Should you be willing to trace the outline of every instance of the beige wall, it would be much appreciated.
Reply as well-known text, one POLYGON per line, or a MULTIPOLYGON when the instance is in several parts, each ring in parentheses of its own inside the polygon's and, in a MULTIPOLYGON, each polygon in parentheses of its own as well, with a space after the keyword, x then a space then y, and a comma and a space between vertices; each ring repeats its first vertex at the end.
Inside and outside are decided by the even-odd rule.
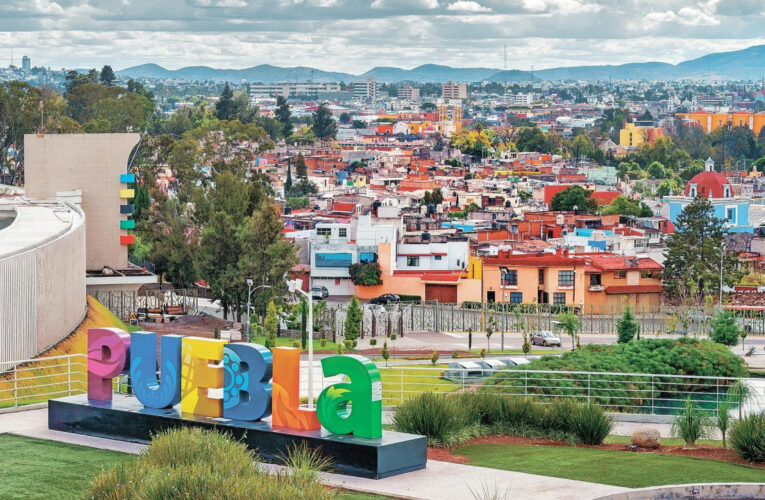
POLYGON ((141 136, 136 133, 123 134, 67 134, 25 135, 25 184, 26 196, 33 198, 54 198, 57 191, 82 190, 82 208, 86 215, 87 254, 86 259, 86 268, 95 270, 107 266, 117 269, 125 269, 127 265, 127 246, 120 244, 120 235, 127 234, 119 228, 120 220, 127 218, 120 211, 120 205, 126 202, 119 197, 120 189, 126 187, 120 183, 119 174, 126 173, 129 156, 141 136))

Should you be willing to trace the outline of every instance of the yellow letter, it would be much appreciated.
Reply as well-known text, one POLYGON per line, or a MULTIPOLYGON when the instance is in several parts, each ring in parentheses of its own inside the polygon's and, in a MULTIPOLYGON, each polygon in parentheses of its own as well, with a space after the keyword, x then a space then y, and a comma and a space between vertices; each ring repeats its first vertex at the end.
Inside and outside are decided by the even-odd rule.
POLYGON ((208 389, 212 388, 219 389, 223 387, 223 369, 222 362, 226 341, 213 339, 187 337, 182 339, 182 383, 181 412, 211 417, 222 417, 222 399, 213 399, 208 396, 208 389))

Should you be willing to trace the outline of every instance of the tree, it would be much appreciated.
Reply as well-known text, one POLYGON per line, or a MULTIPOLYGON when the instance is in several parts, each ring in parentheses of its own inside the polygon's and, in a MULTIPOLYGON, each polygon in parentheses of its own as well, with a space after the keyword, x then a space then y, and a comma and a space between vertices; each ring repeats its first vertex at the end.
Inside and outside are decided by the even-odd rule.
POLYGON ((356 130, 361 129, 363 129, 367 127, 366 123, 360 120, 353 120, 352 125, 351 123, 351 128, 356 130))
POLYGON ((293 127, 291 121, 291 113, 289 105, 284 97, 280 95, 281 96, 277 96, 277 107, 275 111, 275 116, 281 125, 282 127, 282 133, 284 137, 289 137, 293 132, 293 127))
POLYGON ((113 85, 116 80, 116 76, 111 66, 105 65, 102 69, 100 73, 100 82, 105 85, 109 86, 113 85))
POLYGON ((434 350, 431 356, 431 362, 434 366, 438 361, 439 359, 439 355, 437 351, 435 350, 434 350))
POLYGON ((351 122, 351 115, 346 112, 342 112, 339 117, 339 121, 344 124, 347 124, 351 122))
POLYGON ((649 217, 653 216, 653 211, 644 202, 627 198, 623 195, 618 195, 602 212, 603 215, 609 215, 616 214, 640 217, 649 217))
POLYGON ((589 156, 593 148, 592 142, 587 134, 583 132, 576 136, 572 144, 572 154, 573 158, 577 159, 583 156, 589 156))
POLYGON ((300 179, 307 179, 307 169, 304 156, 300 152, 297 157, 296 164, 296 176, 300 179))
POLYGON ((308 305, 305 298, 301 296, 300 301, 301 323, 301 343, 302 349, 306 349, 307 345, 308 337, 307 333, 308 311, 308 305))
POLYGON ((337 131, 337 126, 328 108, 322 103, 313 115, 312 120, 312 126, 314 135, 320 140, 324 141, 335 138, 337 131))
POLYGON ((639 331, 640 325, 636 320, 629 306, 627 306, 624 311, 623 316, 617 322, 616 327, 618 339, 618 343, 627 343, 637 336, 639 331))
POLYGON ((710 337, 712 341, 729 346, 733 346, 737 345, 741 332, 735 317, 731 311, 720 308, 715 314, 712 319, 710 337))
POLYGON ((381 269, 379 263, 375 262, 361 262, 363 263, 352 264, 349 268, 349 273, 354 284, 361 286, 372 286, 381 285, 383 282, 381 278, 381 269))
POLYGON ((278 312, 275 304, 273 301, 269 301, 264 322, 264 327, 266 338, 266 347, 267 347, 273 350, 276 346, 276 341, 279 324, 278 312))
POLYGON ((443 200, 443 196, 441 188, 435 188, 432 193, 431 198, 432 196, 432 203, 436 205, 442 204, 443 200))
POLYGON ((234 116, 234 101, 233 92, 228 83, 226 83, 222 92, 218 100, 215 105, 216 113, 217 118, 221 120, 231 120, 234 116))
POLYGON ((555 195, 551 201, 551 209, 555 211, 568 211, 573 210, 576 206, 576 210, 589 211, 597 211, 597 202, 590 198, 590 192, 579 186, 572 186, 561 191, 555 195))
POLYGON ((656 191, 657 197, 661 197, 673 195, 677 196, 681 194, 682 190, 681 185, 674 179, 676 178, 672 178, 663 181, 658 187, 656 191))
POLYGON ((194 248, 189 244, 186 231, 187 227, 177 215, 167 219, 166 226, 160 227, 153 244, 150 259, 165 277, 169 281, 177 288, 189 288, 196 279, 195 259, 194 248))
POLYGON ((665 179, 668 175, 667 171, 664 166, 660 162, 655 161, 650 164, 646 170, 651 177, 655 179, 665 179))
POLYGON ((151 204, 151 200, 149 195, 148 188, 144 185, 140 186, 137 186, 135 190, 134 207, 133 219, 137 221, 145 219, 148 215, 151 204))
POLYGON ((363 312, 355 295, 352 298, 347 310, 344 326, 344 332, 345 338, 354 341, 359 337, 363 312))
MULTIPOLYGON (((682 297, 698 301, 703 295, 713 294, 719 290, 721 250, 727 231, 722 220, 714 216, 713 206, 707 199, 698 197, 682 209, 675 225, 675 232, 667 243, 665 267, 663 273, 665 288, 670 295, 682 297)), ((737 258, 734 252, 728 252, 723 255, 723 284, 734 285, 738 280, 739 274, 736 269, 737 258)))
POLYGON ((387 340, 385 340, 381 351, 381 357, 385 360, 386 366, 390 355, 387 344, 387 340))
POLYGON ((572 311, 566 311, 557 315, 556 319, 559 323, 560 328, 566 332, 571 337, 572 343, 572 350, 575 350, 575 339, 581 326, 579 319, 575 315, 572 311))
POLYGON ((288 163, 286 178, 284 185, 284 195, 286 199, 289 196, 292 189, 292 184, 291 163, 288 163))

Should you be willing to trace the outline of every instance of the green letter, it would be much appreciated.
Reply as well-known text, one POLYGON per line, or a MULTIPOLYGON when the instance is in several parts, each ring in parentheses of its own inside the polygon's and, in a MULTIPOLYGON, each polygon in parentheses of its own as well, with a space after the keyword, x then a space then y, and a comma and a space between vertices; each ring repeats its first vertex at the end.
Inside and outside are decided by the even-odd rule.
POLYGON ((370 438, 382 438, 382 384, 378 368, 366 357, 355 355, 333 356, 321 360, 324 376, 345 375, 350 378, 350 383, 341 383, 332 385, 324 389, 318 398, 317 409, 318 419, 324 428, 335 434, 352 434, 359 437, 370 438), (350 411, 347 409, 350 402, 350 411))

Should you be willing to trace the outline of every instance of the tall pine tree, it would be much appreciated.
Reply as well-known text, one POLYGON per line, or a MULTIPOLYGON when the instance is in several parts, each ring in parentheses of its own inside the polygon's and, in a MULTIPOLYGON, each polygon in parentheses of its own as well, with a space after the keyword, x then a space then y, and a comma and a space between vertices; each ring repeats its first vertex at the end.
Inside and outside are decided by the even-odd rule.
POLYGON ((285 199, 289 197, 292 189, 292 182, 291 167, 291 163, 288 163, 286 178, 284 185, 284 195, 285 199))
POLYGON ((218 100, 215 105, 217 118, 221 120, 230 120, 234 114, 234 103, 233 92, 227 82, 218 100))
POLYGON ((282 126, 282 132, 285 138, 290 136, 293 132, 293 127, 291 121, 291 113, 290 108, 286 100, 283 96, 277 96, 277 107, 275 111, 275 116, 282 126))
POLYGON ((299 153, 296 162, 296 176, 300 179, 307 179, 307 169, 304 157, 302 153, 299 153))
POLYGON ((337 132, 337 126, 328 108, 323 103, 313 115, 313 132, 316 138, 323 141, 331 139, 335 137, 337 132))

